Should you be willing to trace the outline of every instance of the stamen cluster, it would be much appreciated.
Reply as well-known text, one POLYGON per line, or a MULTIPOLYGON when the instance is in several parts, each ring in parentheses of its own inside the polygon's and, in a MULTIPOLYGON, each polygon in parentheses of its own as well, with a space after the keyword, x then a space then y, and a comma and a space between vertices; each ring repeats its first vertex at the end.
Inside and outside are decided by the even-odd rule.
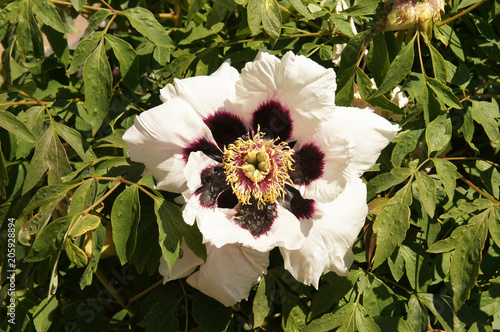
POLYGON ((291 156, 294 152, 285 141, 275 145, 276 140, 265 140, 262 133, 258 133, 251 139, 244 139, 240 137, 233 143, 224 148, 223 165, 226 176, 226 180, 241 203, 251 205, 251 201, 257 201, 260 210, 260 204, 273 203, 280 197, 285 196, 285 182, 293 183, 289 176, 289 171, 293 170, 292 165, 293 160, 291 156))

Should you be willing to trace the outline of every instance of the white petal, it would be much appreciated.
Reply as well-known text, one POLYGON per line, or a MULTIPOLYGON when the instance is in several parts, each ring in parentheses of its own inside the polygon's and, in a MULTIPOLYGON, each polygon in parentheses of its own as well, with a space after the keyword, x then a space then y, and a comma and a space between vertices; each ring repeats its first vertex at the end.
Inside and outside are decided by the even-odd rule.
POLYGON ((188 278, 187 281, 191 286, 198 289, 205 294, 214 298, 226 306, 231 306, 247 298, 251 289, 262 277, 267 271, 267 267, 269 263, 269 254, 261 252, 237 244, 235 245, 226 245, 221 248, 212 247, 208 248, 207 262, 201 266, 199 270, 188 278))
POLYGON ((148 111, 143 113, 135 118, 134 125, 126 131, 123 137, 128 146, 127 150, 131 159, 145 164, 147 171, 156 178, 158 189, 166 190, 179 193, 186 189, 186 181, 184 177, 183 170, 185 163, 182 159, 183 149, 202 137, 213 142, 212 134, 208 128, 194 111, 191 106, 179 98, 173 98, 167 102, 148 111))
POLYGON ((244 116, 246 121, 250 121, 252 113, 263 103, 271 99, 277 100, 289 109, 293 124, 293 138, 298 139, 310 136, 315 132, 319 123, 326 120, 333 111, 336 85, 334 69, 327 69, 313 61, 303 56, 297 56, 290 52, 286 53, 281 60, 264 52, 260 52, 255 61, 247 63, 236 85, 236 96, 238 104, 234 107, 244 116))
POLYGON ((277 204, 277 216, 268 232, 256 238, 246 229, 233 222, 232 218, 236 213, 235 209, 207 208, 200 206, 198 195, 192 195, 188 200, 183 212, 183 217, 186 223, 190 224, 196 220, 199 229, 203 236, 203 242, 212 244, 219 248, 227 244, 238 243, 263 252, 268 251, 277 246, 293 249, 300 248, 304 239, 298 219, 290 212, 277 204))
POLYGON ((230 66, 229 62, 225 62, 219 69, 210 76, 200 76, 192 77, 180 80, 174 78, 174 85, 170 84, 160 90, 162 100, 165 101, 175 97, 179 97, 188 102, 199 115, 204 118, 214 113, 223 106, 225 99, 234 100, 235 90, 235 84, 239 77, 238 71, 230 66))
POLYGON ((186 277, 192 274, 198 266, 204 263, 202 259, 195 255, 193 251, 188 247, 184 240, 183 240, 181 244, 181 248, 183 252, 183 257, 177 260, 169 273, 167 262, 161 257, 160 260, 159 272, 164 278, 164 284, 168 281, 174 280, 186 277))
POLYGON ((342 125, 349 141, 353 143, 352 150, 352 158, 349 167, 355 171, 359 177, 367 170, 375 164, 383 148, 387 146, 391 140, 400 129, 398 125, 394 125, 384 118, 376 114, 369 108, 361 109, 353 107, 337 107, 331 120, 342 125))
POLYGON ((191 152, 189 156, 188 161, 183 171, 188 185, 189 189, 193 192, 201 186, 201 174, 204 169, 209 167, 218 165, 219 163, 213 159, 207 156, 201 151, 197 151, 195 152, 191 152))
POLYGON ((313 219, 300 221, 304 224, 304 229, 310 229, 302 247, 297 250, 280 249, 284 259, 285 268, 299 281, 307 285, 311 284, 317 288, 321 275, 328 270, 333 271, 340 275, 347 275, 349 267, 353 259, 351 248, 364 223, 368 210, 366 202, 366 187, 358 177, 350 180, 345 189, 335 201, 325 204, 317 203, 318 212, 313 219))

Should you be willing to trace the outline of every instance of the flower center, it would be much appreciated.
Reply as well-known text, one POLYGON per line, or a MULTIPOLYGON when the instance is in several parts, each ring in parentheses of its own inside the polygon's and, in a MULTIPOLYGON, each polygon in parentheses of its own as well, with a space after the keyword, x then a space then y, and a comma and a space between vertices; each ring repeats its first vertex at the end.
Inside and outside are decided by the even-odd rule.
POLYGON ((251 204, 250 200, 256 200, 260 210, 260 204, 273 203, 280 197, 284 196, 285 192, 285 182, 292 182, 288 173, 293 169, 291 167, 293 160, 291 156, 294 152, 284 141, 276 145, 274 140, 262 140, 263 133, 258 133, 251 139, 245 140, 241 138, 224 148, 223 162, 226 175, 226 182, 231 185, 233 191, 242 204, 251 204))

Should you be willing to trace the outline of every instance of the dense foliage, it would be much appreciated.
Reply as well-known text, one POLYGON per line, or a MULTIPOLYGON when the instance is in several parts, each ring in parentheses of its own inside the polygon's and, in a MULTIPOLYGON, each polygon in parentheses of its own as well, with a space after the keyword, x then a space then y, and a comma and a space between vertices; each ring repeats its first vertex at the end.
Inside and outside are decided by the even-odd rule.
POLYGON ((0 108, 0 245, 1 287, 0 331, 200 331, 279 331, 358 331, 492 331, 500 328, 500 115, 498 98, 500 94, 500 2, 496 0, 450 0, 445 3, 445 13, 430 33, 416 29, 383 32, 384 20, 393 4, 376 0, 347 1, 348 10, 338 13, 336 1, 290 0, 219 0, 110 1, 0 0, 0 38, 2 42, 0 108), (172 264, 179 256, 182 237, 199 256, 205 255, 198 229, 184 224, 173 194, 155 190, 152 176, 142 177, 143 166, 128 159, 122 136, 138 114, 160 103, 158 90, 176 78, 210 74, 227 59, 239 70, 264 47, 279 57, 291 49, 337 71, 336 104, 350 106, 356 94, 402 128, 376 164, 366 175, 370 213, 355 246, 355 260, 349 277, 340 277, 331 272, 323 275, 319 290, 299 284, 284 268, 279 252, 273 250, 268 273, 246 301, 228 309, 179 280, 163 284, 157 269, 161 255, 172 264), (66 33, 74 31, 73 20, 81 14, 89 21, 76 50, 68 46, 66 33), (390 91, 400 83, 410 102, 402 110, 390 100, 390 91), (340 45, 346 43, 339 66, 332 62, 340 45), (15 325, 9 321, 10 304, 15 303, 15 325), (15 226, 15 245, 9 240, 15 226))

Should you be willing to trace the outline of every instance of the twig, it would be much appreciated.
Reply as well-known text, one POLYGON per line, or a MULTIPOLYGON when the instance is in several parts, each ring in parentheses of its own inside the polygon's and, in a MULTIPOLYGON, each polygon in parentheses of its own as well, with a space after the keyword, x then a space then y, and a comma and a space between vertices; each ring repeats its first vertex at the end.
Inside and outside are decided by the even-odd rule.
POLYGON ((437 26, 438 27, 439 27, 446 24, 451 22, 466 14, 487 1, 488 0, 481 0, 481 1, 469 7, 463 11, 445 20, 438 23, 437 26))

